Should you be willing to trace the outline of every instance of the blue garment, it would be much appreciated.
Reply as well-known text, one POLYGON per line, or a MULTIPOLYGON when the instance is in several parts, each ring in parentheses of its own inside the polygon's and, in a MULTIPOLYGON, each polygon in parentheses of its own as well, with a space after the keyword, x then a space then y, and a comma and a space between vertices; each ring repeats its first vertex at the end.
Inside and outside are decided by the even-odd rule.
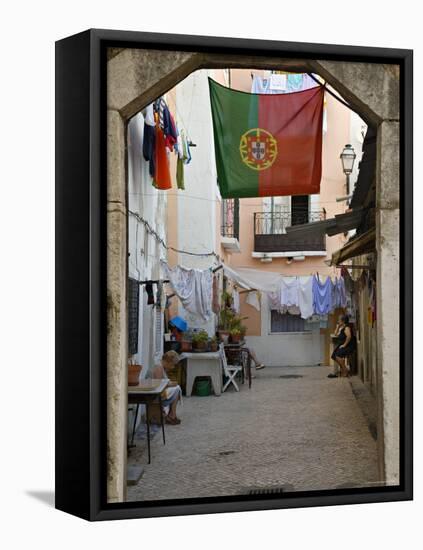
POLYGON ((339 279, 335 278, 333 285, 332 300, 333 304, 333 308, 345 308, 347 300, 346 299, 346 294, 345 283, 342 275, 339 279))
POLYGON ((320 315, 326 315, 333 310, 332 299, 332 282, 330 277, 327 277, 326 281, 323 284, 314 274, 313 279, 312 289, 313 295, 313 309, 315 314, 320 315))
POLYGON ((148 124, 144 123, 143 149, 143 155, 145 160, 149 162, 149 173, 152 178, 155 174, 155 131, 156 133, 155 127, 148 124))

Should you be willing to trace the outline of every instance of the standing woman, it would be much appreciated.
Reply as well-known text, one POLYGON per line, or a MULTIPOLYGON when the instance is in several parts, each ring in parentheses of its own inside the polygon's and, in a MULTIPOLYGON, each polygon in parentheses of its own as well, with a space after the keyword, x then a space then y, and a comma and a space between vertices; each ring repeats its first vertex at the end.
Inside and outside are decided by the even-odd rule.
MULTIPOLYGON (((356 351, 356 340, 349 322, 349 318, 346 314, 339 317, 338 323, 335 330, 335 334, 338 338, 339 344, 333 352, 331 358, 340 366, 340 376, 344 377, 348 376, 349 372, 346 366, 346 358, 356 351)), ((330 378, 338 377, 336 373, 327 375, 330 378)))

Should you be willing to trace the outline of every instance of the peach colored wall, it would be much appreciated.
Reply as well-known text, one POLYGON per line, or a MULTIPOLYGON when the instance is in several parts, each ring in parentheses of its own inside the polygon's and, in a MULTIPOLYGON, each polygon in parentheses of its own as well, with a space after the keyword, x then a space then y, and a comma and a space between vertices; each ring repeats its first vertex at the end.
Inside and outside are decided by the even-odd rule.
POLYGON ((245 302, 248 293, 244 293, 240 295, 240 309, 241 315, 247 317, 243 322, 247 329, 246 336, 259 336, 261 333, 261 313, 251 306, 245 302))

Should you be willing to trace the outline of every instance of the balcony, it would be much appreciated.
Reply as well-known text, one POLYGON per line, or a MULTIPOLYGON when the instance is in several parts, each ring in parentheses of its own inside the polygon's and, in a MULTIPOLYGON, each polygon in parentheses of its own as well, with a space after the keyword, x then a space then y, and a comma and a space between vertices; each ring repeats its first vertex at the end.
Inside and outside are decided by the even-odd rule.
POLYGON ((290 256, 290 253, 300 253, 305 256, 310 255, 325 255, 326 247, 326 239, 324 234, 301 236, 286 233, 286 227, 301 224, 324 220, 325 218, 325 212, 323 209, 319 210, 297 209, 292 211, 287 209, 286 211, 270 212, 262 212, 254 213, 254 249, 253 256, 259 256, 264 253, 269 254, 274 253, 279 256, 290 256))

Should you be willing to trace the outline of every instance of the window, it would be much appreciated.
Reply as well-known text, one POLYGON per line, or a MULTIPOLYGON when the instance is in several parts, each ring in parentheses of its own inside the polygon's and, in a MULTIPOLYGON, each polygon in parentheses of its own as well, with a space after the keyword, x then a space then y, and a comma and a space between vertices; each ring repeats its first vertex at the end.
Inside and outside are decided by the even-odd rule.
POLYGON ((291 196, 291 221, 292 225, 304 224, 309 222, 309 195, 299 195, 297 196, 291 196))
POLYGON ((230 237, 234 238, 239 239, 239 199, 235 198, 236 199, 226 199, 222 200, 222 211, 221 216, 222 220, 221 231, 221 235, 226 237, 230 237))
POLYGON ((279 313, 278 311, 272 310, 271 313, 271 333, 299 332, 303 332, 310 331, 306 324, 306 321, 299 316, 301 315, 292 315, 288 313, 284 314, 279 313))
POLYGON ((131 355, 138 353, 139 310, 139 282, 130 278, 128 280, 128 354, 131 355))

